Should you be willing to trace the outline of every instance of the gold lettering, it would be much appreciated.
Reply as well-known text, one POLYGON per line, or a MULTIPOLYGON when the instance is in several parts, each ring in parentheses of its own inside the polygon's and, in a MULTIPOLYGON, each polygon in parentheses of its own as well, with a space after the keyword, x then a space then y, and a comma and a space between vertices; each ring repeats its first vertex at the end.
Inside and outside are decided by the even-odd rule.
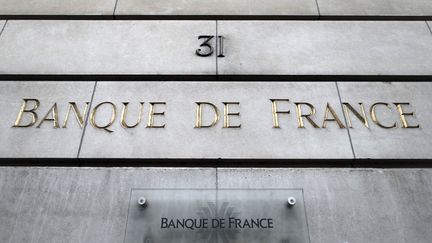
POLYGON ((406 119, 406 116, 413 116, 414 118, 414 112, 404 112, 402 106, 405 105, 409 106, 411 104, 404 102, 406 103, 393 103, 396 105, 400 118, 400 119, 402 123, 402 128, 419 128, 420 126, 419 124, 415 125, 409 125, 406 119))
POLYGON ((90 122, 92 126, 99 129, 103 129, 108 132, 112 132, 114 131, 107 129, 114 123, 117 112, 116 110, 116 106, 111 102, 103 102, 99 104, 92 110, 92 111, 90 115, 90 122), (106 105, 104 104, 110 105, 112 108, 112 113, 110 121, 105 125, 101 126, 101 125, 96 124, 96 119, 97 109, 103 105, 106 105))
POLYGON ((11 127, 30 127, 34 125, 37 121, 38 116, 36 112, 35 112, 38 108, 40 104, 39 100, 37 99, 23 99, 23 102, 21 106, 20 110, 13 126, 11 127), (32 117, 32 119, 30 123, 26 124, 21 124, 21 120, 23 116, 24 113, 30 113, 32 117), (27 104, 31 101, 35 103, 35 104, 32 109, 27 108, 27 104))
POLYGON ((167 103, 165 102, 150 102, 150 109, 149 113, 148 118, 147 128, 164 128, 165 126, 165 124, 161 125, 154 125, 154 116, 157 115, 163 116, 166 113, 164 112, 155 112, 155 106, 160 104, 164 105, 167 103))
POLYGON ((329 121, 336 121, 337 125, 338 123, 339 128, 345 128, 344 124, 341 121, 334 110, 330 105, 331 104, 327 103, 324 116, 323 125, 322 123, 322 128, 326 128, 328 120, 329 121), (333 118, 329 118, 328 115, 329 115, 329 111, 333 118))
POLYGON ((207 102, 196 102, 197 106, 196 107, 196 117, 195 128, 208 128, 213 126, 216 125, 219 120, 219 112, 217 108, 214 104, 207 102), (202 109, 203 105, 207 105, 211 107, 213 109, 214 113, 214 118, 211 124, 207 125, 203 125, 202 122, 202 117, 203 119, 202 113, 202 109))
POLYGON ((308 120, 314 128, 319 128, 319 126, 309 117, 312 116, 316 113, 316 110, 314 106, 308 103, 302 102, 298 103, 295 103, 296 107, 297 118, 298 124, 298 128, 305 128, 303 118, 307 118, 305 119, 308 120), (309 114, 303 114, 303 112, 301 106, 303 105, 307 106, 311 109, 310 110, 309 114))
POLYGON ((87 114, 89 103, 90 102, 86 102, 85 105, 84 111, 84 115, 81 115, 81 114, 75 102, 69 102, 69 108, 67 113, 65 117, 65 120, 63 124, 62 128, 66 128, 69 118, 69 116, 72 109, 78 122, 81 128, 85 127, 84 126, 85 118, 87 114))
POLYGON ((365 125, 365 127, 369 128, 369 126, 367 118, 364 107, 362 103, 359 103, 361 111, 362 114, 361 114, 357 111, 348 103, 343 103, 344 111, 348 121, 349 128, 352 128, 352 123, 349 110, 350 111, 365 125))
POLYGON ((46 121, 53 121, 53 128, 59 128, 58 117, 58 112, 57 105, 55 102, 54 105, 50 108, 37 127, 38 128, 40 128, 43 122, 46 121), (48 118, 49 115, 51 115, 51 118, 48 118))
POLYGON ((230 112, 229 109, 229 105, 240 105, 240 103, 238 102, 223 102, 224 108, 224 123, 223 128, 240 128, 241 126, 241 124, 237 125, 231 125, 230 123, 229 116, 240 116, 240 112, 230 112))
POLYGON ((381 123, 378 119, 376 115, 376 108, 378 105, 382 105, 386 106, 389 110, 391 109, 388 103, 381 102, 377 102, 371 106, 370 111, 371 117, 373 122, 375 123, 380 127, 387 129, 393 128, 397 127, 396 121, 393 125, 389 126, 386 126, 381 123))
POLYGON ((129 102, 123 102, 123 107, 121 115, 121 125, 125 128, 133 128, 139 125, 142 119, 143 110, 144 104, 144 102, 140 102, 140 108, 138 117, 138 121, 133 125, 129 125, 126 123, 126 119, 128 108, 128 106, 129 102))
POLYGON ((289 102, 289 99, 270 99, 270 100, 272 104, 272 112, 273 124, 273 128, 280 128, 279 123, 278 114, 283 114, 281 113, 290 114, 290 110, 284 111, 279 111, 277 108, 277 102, 280 101, 284 101, 289 102))

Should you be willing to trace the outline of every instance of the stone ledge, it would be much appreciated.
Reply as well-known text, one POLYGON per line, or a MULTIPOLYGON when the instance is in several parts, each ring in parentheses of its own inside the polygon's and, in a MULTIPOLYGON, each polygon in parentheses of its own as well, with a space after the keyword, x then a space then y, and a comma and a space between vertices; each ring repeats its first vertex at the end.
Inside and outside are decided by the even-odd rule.
MULTIPOLYGON (((355 154, 357 159, 415 159, 432 158, 432 126, 430 122, 432 114, 429 105, 432 86, 431 83, 399 82, 337 82, 342 100, 356 105, 357 110, 359 107, 358 103, 362 100, 365 107, 369 107, 373 102, 383 102, 389 105, 382 104, 376 109, 381 111, 380 121, 382 125, 392 128, 380 129, 376 126, 370 126, 369 129, 360 129, 365 126, 351 113, 352 122, 354 129, 350 129, 350 134, 355 154), (405 113, 413 113, 413 115, 404 116, 407 127, 419 126, 419 128, 404 128, 404 124, 398 113, 398 108, 395 102, 408 103, 410 105, 400 105, 400 109, 405 113)), ((373 123, 370 116, 368 121, 373 123)), ((369 108, 366 108, 366 112, 369 112, 369 108)))
MULTIPOLYGON (((82 112, 86 102, 90 102, 94 88, 94 82, 0 82, 0 109, 2 112, 0 119, 0 127, 1 131, 0 142, 0 158, 77 158, 78 153, 83 133, 78 122, 72 112, 68 124, 63 121, 67 113, 67 108, 59 110, 57 104, 62 106, 61 101, 69 102, 72 101, 78 102, 79 108, 82 112), (21 107, 23 103, 23 99, 38 99, 39 104, 37 110, 38 116, 37 121, 33 126, 34 129, 28 130, 22 127, 13 127, 15 123, 21 107), (60 128, 66 125, 67 128, 61 129, 56 129, 46 132, 47 127, 53 128, 53 121, 40 123, 46 113, 49 119, 53 119, 51 109, 59 112, 54 112, 63 120, 56 125, 60 128), (40 129, 36 127, 40 125, 40 129)), ((32 115, 28 111, 22 118, 18 125, 23 126, 32 123, 32 115)), ((29 100, 26 109, 31 110, 38 104, 35 100, 29 100)))
MULTIPOLYGON (((333 106, 341 117, 340 105, 335 84, 331 82, 289 82, 285 83, 269 82, 137 82, 98 82, 93 102, 94 106, 108 100, 117 106, 119 116, 122 102, 130 102, 129 115, 125 121, 131 126, 136 124, 139 102, 145 102, 143 109, 143 119, 136 128, 124 129, 117 118, 108 131, 88 126, 83 141, 80 158, 156 158, 169 159, 173 158, 186 159, 190 158, 225 159, 280 159, 289 158, 294 159, 331 158, 348 159, 353 158, 346 130, 332 124, 326 129, 315 129, 309 126, 305 129, 298 129, 295 117, 294 103, 279 102, 280 109, 291 109, 291 115, 280 115, 280 129, 273 128, 271 99, 289 99, 293 102, 310 102, 317 107, 316 121, 321 125, 327 101, 333 106), (196 128, 196 102, 210 102, 219 110, 219 121, 211 128, 196 128), (155 112, 165 112, 164 116, 155 116, 154 126, 166 125, 164 128, 148 128, 149 102, 167 102, 156 106, 155 112), (232 104, 230 109, 234 112, 240 112, 240 116, 231 116, 228 126, 241 126, 241 128, 224 128, 224 106, 221 102, 239 102, 239 105, 232 104)), ((202 125, 206 126, 212 123, 214 114, 211 106, 207 104, 202 107, 202 125)), ((96 122, 102 124, 111 116, 110 107, 104 112, 102 108, 96 122)))
POLYGON ((218 74, 223 75, 361 75, 432 75, 432 37, 425 22, 396 21, 259 21, 218 21, 218 33, 226 38, 224 42, 224 49, 225 58, 218 58, 218 74))
POLYGON ((432 207, 429 202, 432 198, 431 186, 432 182, 432 169, 282 169, 248 169, 218 169, 218 188, 303 188, 311 242, 323 243, 334 242, 364 242, 401 243, 407 241, 426 243, 430 241, 432 233, 429 229, 432 207))
POLYGON ((123 242, 127 218, 130 193, 131 188, 205 188, 214 189, 216 182, 215 169, 207 169, 131 168, 34 168, 24 168, 0 167, 0 198, 0 242, 38 242, 42 243, 69 242, 123 242))
POLYGON ((0 119, 2 131, 0 153, 0 158, 51 158, 76 159, 80 149, 79 159, 128 159, 159 160, 212 159, 241 160, 253 159, 294 160, 311 159, 327 161, 332 159, 345 161, 356 158, 359 164, 364 163, 363 159, 386 160, 416 159, 423 160, 432 158, 430 142, 432 128, 428 123, 431 113, 427 106, 431 83, 383 83, 379 82, 361 83, 338 82, 338 88, 334 82, 185 82, 124 82, 97 82, 96 89, 92 100, 94 82, 0 82, 0 109, 6 112, 0 119), (343 109, 338 96, 338 90, 343 102, 347 102, 361 115, 360 101, 364 109, 368 127, 354 113, 343 109), (277 118, 279 128, 275 128, 275 119, 272 113, 272 103, 270 99, 285 99, 277 101, 277 111, 289 110, 290 114, 280 113, 277 118), (202 126, 212 126, 208 128, 197 128, 196 102, 206 102, 200 120, 202 126), (71 107, 73 101, 84 120, 85 135, 81 141, 83 131, 71 107), (298 102, 303 114, 309 114, 312 106, 317 112, 309 117, 314 123, 302 118, 303 126, 299 122, 298 102), (240 116, 235 115, 225 116, 226 106, 222 102, 240 102, 228 105, 230 112, 240 112, 240 116), (218 120, 213 126, 214 112, 211 105, 218 108, 218 120), (27 111, 17 120, 23 102, 27 111), (89 102, 88 112, 84 118, 84 103, 89 102), (32 123, 32 115, 30 109, 37 114, 36 122, 32 123), (122 116, 125 106, 124 102, 129 102, 126 115, 122 116), (35 98, 39 103, 38 109, 32 109, 36 103, 35 98), (140 102, 144 102, 139 117, 140 102), (407 103, 398 107, 397 102, 407 103), (404 113, 405 124, 400 113, 404 113), (353 128, 348 128, 350 120, 353 128), (15 125, 30 127, 11 127, 15 125), (388 128, 393 123, 396 127, 388 128), (348 131, 351 138, 352 152, 348 131), (54 122, 53 113, 57 115, 54 122), (56 111, 52 110, 55 103, 56 111), (334 109, 334 115, 329 111, 334 109), (152 106, 154 115, 150 110, 152 106))
POLYGON ((215 36, 216 26, 214 21, 57 21, 15 20, 9 20, 0 40, 0 74, 43 74, 66 75, 94 74, 105 75, 115 74, 140 75, 149 74, 156 75, 160 74, 191 75, 215 75, 216 67, 214 58, 206 58, 198 57, 194 52, 204 40, 198 40, 198 36, 205 34, 215 36))
POLYGON ((115 15, 157 15, 161 16, 178 15, 191 15, 189 16, 200 15, 204 16, 208 15, 221 16, 227 15, 234 16, 238 15, 245 16, 262 16, 260 15, 269 16, 318 16, 318 10, 315 0, 260 0, 252 2, 245 0, 224 0, 220 1, 210 0, 190 0, 186 1, 166 0, 159 1, 145 0, 119 0, 115 13, 115 15))
POLYGON ((236 0, 232 1, 226 0, 221 1, 209 0, 194 0, 182 1, 168 0, 154 1, 146 0, 142 1, 134 0, 111 0, 107 1, 95 0, 85 1, 81 0, 69 1, 39 0, 28 1, 22 0, 0 0, 0 16, 7 16, 7 18, 41 16, 48 18, 52 16, 70 18, 80 16, 84 18, 101 17, 110 18, 126 16, 132 16, 136 18, 154 16, 162 17, 167 16, 240 16, 244 17, 253 16, 274 16, 278 18, 290 16, 299 18, 304 17, 313 18, 333 16, 363 16, 386 17, 390 16, 401 17, 432 17, 432 8, 428 0, 394 0, 390 1, 370 0, 317 0, 290 0, 286 1, 276 0, 267 1, 261 0, 252 3, 244 0, 236 0))
POLYGON ((317 0, 321 16, 326 16, 330 15, 335 16, 402 16, 432 16, 432 5, 429 0, 392 0, 388 1, 376 0, 317 0))
POLYGON ((185 188, 220 189, 303 188, 311 242, 390 242, 403 243, 408 239, 413 242, 428 243, 432 237, 432 233, 429 229, 432 209, 430 202, 432 198, 432 169, 281 169, 218 169, 216 178, 216 169, 150 168, 76 168, 0 167, 0 197, 0 242, 27 242, 31 241, 44 243, 57 242, 123 242, 131 188, 185 188))
MULTIPOLYGON (((195 52, 205 40, 197 37, 203 35, 216 35, 216 21, 15 21, 11 20, 7 24, 0 40, 0 75, 190 75, 216 75, 216 62, 218 75, 329 75, 371 75, 379 76, 432 75, 432 53, 431 34, 425 22, 409 21, 218 21, 218 34, 224 36, 224 58, 215 58, 216 53, 208 57, 198 57, 195 52)), ((215 48, 214 37, 209 43, 215 48)))
POLYGON ((116 0, 74 0, 72 1, 66 0, 0 0, 0 15, 73 15, 113 15, 116 0))

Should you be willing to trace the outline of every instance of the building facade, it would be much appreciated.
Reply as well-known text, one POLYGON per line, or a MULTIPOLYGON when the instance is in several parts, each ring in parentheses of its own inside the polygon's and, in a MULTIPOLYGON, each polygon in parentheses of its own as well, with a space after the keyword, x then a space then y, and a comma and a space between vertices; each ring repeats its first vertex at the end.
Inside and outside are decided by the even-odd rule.
POLYGON ((432 141, 431 109, 432 77, 432 2, 425 0, 345 0, 195 1, 103 0, 50 1, 0 0, 0 242, 341 242, 430 242, 432 238, 432 141))

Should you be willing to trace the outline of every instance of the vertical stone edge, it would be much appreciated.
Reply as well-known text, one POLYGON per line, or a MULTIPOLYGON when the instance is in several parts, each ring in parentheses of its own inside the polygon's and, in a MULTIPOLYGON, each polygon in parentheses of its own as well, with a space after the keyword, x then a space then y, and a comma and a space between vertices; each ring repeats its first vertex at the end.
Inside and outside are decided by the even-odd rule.
POLYGON ((218 79, 218 54, 220 46, 219 48, 218 43, 219 45, 218 37, 219 33, 218 35, 218 20, 215 20, 215 38, 216 36, 215 41, 216 41, 215 44, 215 66, 216 70, 215 68, 216 79, 218 79))
POLYGON ((338 97, 340 104, 341 111, 344 119, 345 127, 346 125, 347 135, 349 140, 352 153, 354 161, 356 158, 355 150, 353 144, 352 139, 348 125, 346 114, 345 114, 343 106, 342 96, 341 96, 337 81, 335 81, 335 86, 337 91, 338 97))
MULTIPOLYGON (((431 24, 427 21, 425 21, 426 25, 428 28, 432 36, 432 29, 431 24)), ((431 23, 432 23, 432 22, 431 21, 431 23)))
POLYGON ((119 0, 115 0, 115 3, 112 15, 115 20, 116 12, 116 11, 118 3, 119 0))
POLYGON ((0 20, 0 39, 1 37, 1 36, 5 28, 8 21, 9 20, 5 20, 3 24, 1 22, 3 21, 0 20))
POLYGON ((318 1, 320 0, 315 0, 316 5, 317 9, 317 19, 320 20, 321 18, 321 14, 319 6, 319 2, 318 1))
MULTIPOLYGON (((88 124, 88 120, 90 115, 93 104, 94 97, 96 90, 98 81, 95 81, 94 84, 93 89, 89 106, 85 119, 84 127, 83 128, 81 137, 79 147, 77 153, 77 157, 76 157, 79 161, 80 157, 80 154, 84 138, 86 130, 88 124)), ((81 163, 78 164, 81 165, 81 163)))

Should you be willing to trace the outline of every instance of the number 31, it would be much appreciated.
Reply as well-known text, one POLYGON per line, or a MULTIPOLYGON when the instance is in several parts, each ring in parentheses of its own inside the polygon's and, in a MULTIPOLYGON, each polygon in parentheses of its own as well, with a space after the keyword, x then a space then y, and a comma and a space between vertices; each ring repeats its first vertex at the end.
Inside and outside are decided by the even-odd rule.
MULTIPOLYGON (((197 37, 199 38, 197 39, 204 39, 204 41, 200 46, 200 48, 196 50, 195 54, 201 57, 205 57, 212 56, 214 52, 214 50, 213 46, 209 43, 214 37, 215 36, 202 35, 197 37)), ((222 36, 218 36, 218 45, 217 43, 218 51, 218 56, 216 57, 224 57, 223 50, 223 41, 224 37, 222 36)))

